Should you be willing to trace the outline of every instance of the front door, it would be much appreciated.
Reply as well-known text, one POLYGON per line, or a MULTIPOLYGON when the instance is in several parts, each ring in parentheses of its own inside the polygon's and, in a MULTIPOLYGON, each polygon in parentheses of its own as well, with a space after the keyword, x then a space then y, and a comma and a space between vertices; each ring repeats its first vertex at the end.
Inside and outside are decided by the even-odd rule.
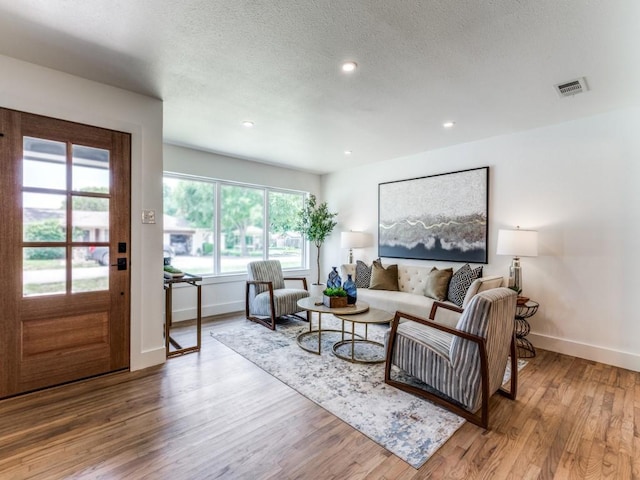
POLYGON ((0 398, 126 368, 129 364, 130 275, 129 270, 130 232, 130 135, 123 133, 0 108, 0 286, 0 398))

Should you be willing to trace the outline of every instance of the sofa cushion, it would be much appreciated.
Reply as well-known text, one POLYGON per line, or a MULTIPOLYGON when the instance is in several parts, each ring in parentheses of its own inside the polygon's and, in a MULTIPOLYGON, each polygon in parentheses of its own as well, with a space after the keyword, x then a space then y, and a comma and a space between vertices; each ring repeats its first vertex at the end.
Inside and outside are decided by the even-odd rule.
POLYGON ((385 268, 380 261, 374 261, 372 267, 371 282, 369 288, 373 290, 379 290, 398 291, 398 266, 395 264, 385 268))
POLYGON ((447 297, 449 284, 453 274, 453 269, 451 268, 440 270, 435 267, 433 268, 427 277, 424 294, 428 297, 441 301, 445 300, 447 297))
MULTIPOLYGON (((382 290, 358 289, 358 301, 362 301, 368 303, 371 308, 376 308, 391 312, 400 311, 421 317, 428 318, 433 304, 435 300, 423 295, 418 295, 401 291, 393 292, 382 290)), ((460 314, 451 310, 440 308, 437 311, 435 321, 453 328, 455 327, 460 317, 460 314)))
POLYGON ((482 266, 472 269, 469 264, 466 264, 456 271, 453 275, 449 284, 447 299, 458 306, 462 307, 464 303, 465 297, 469 288, 474 281, 482 276, 482 266))
POLYGON ((419 266, 413 265, 401 265, 398 266, 398 290, 404 292, 424 296, 427 278, 432 267, 419 266))

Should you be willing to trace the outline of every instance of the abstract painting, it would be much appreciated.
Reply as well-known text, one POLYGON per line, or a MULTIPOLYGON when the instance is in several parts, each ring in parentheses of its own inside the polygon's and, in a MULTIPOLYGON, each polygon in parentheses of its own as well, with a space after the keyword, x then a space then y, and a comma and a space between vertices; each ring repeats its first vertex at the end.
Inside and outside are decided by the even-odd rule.
POLYGON ((476 263, 488 263, 488 211, 489 167, 473 169, 379 184, 379 216, 378 255, 382 257, 476 263))

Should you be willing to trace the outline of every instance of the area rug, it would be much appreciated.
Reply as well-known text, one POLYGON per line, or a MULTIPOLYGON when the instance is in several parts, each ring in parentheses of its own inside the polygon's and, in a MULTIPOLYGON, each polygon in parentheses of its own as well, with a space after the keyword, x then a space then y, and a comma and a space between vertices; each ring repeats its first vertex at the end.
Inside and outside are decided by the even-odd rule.
MULTIPOLYGON (((444 444, 466 420, 430 402, 392 387, 384 383, 384 363, 374 364, 363 364, 353 363, 340 359, 333 354, 331 346, 340 338, 341 333, 322 333, 322 356, 304 351, 296 342, 298 334, 309 329, 308 323, 291 319, 278 324, 276 331, 271 331, 260 325, 248 322, 217 331, 212 331, 211 336, 232 349, 278 379, 349 424, 415 468, 424 464, 434 452, 444 444)), ((368 338, 381 342, 389 326, 369 325, 368 338)), ((340 321, 332 316, 322 315, 323 328, 341 328, 340 321)), ((379 355, 381 350, 372 349, 361 351, 362 355, 379 355)), ((317 347, 317 336, 308 336, 309 347, 317 347)))

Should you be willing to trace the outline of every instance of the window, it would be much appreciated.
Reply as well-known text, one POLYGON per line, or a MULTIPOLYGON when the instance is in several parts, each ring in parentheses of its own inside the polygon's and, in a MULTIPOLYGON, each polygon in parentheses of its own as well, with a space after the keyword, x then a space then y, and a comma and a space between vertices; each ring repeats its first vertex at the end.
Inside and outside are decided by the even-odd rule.
POLYGON ((245 273, 248 261, 264 259, 279 259, 284 269, 305 268, 305 243, 294 227, 298 212, 302 207, 305 194, 301 192, 289 191, 207 179, 165 174, 164 179, 164 243, 165 257, 170 257, 173 266, 187 272, 201 275, 245 273))

